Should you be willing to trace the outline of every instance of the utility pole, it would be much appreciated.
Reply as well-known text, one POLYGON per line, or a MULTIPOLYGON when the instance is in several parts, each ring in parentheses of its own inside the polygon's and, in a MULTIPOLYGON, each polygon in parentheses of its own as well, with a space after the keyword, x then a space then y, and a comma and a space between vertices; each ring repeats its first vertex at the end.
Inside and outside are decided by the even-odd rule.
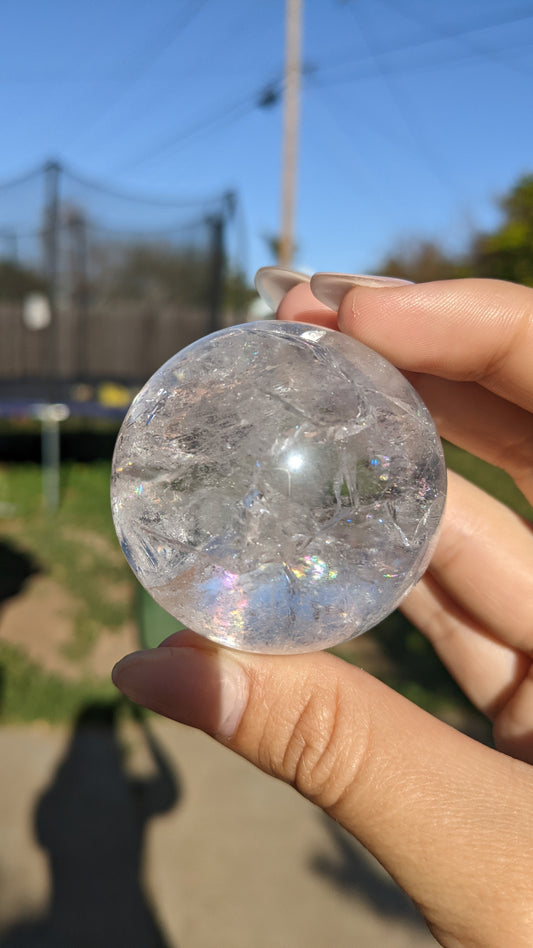
POLYGON ((302 0, 286 0, 286 50, 284 92, 283 153, 282 168, 282 188, 281 229, 279 247, 279 264, 290 268, 294 250, 294 211, 295 207, 298 137, 300 85, 301 67, 301 34, 302 0))

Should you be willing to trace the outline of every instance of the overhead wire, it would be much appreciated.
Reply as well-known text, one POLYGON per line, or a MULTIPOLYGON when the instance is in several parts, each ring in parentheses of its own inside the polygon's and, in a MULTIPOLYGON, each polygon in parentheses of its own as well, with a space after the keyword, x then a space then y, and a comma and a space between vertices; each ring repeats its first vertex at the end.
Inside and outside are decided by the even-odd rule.
MULTIPOLYGON (((446 29, 446 33, 441 32, 440 36, 426 36, 398 45, 381 47, 380 57, 389 56, 396 53, 406 53, 428 46, 433 46, 444 38, 448 40, 461 40, 465 37, 498 27, 533 19, 533 11, 530 5, 517 16, 511 17, 492 18, 482 22, 476 21, 476 26, 467 26, 466 29, 459 28, 455 30, 446 29)), ((336 56, 335 61, 329 64, 322 63, 318 68, 321 75, 326 77, 323 83, 336 82, 335 78, 328 81, 328 74, 350 66, 357 70, 365 63, 360 61, 354 63, 353 54, 347 59, 343 59, 336 56)), ((396 67, 389 66, 389 72, 407 68, 405 65, 396 67)), ((487 52, 484 47, 475 50, 476 55, 482 55, 487 52)), ((441 63, 454 62, 455 58, 444 57, 441 63)), ((398 11, 394 4, 388 3, 389 8, 398 11)), ((432 28, 430 21, 426 19, 425 25, 432 28)), ((351 76, 343 77, 342 81, 349 81, 351 76)), ((409 17, 411 15, 401 11, 401 15, 409 17)), ((417 21, 422 22, 419 16, 417 21)), ((527 45, 532 41, 528 39, 527 45)), ((507 60, 502 63, 507 65, 507 60)))
MULTIPOLYGON (((475 54, 519 73, 531 76, 531 72, 516 65, 516 62, 510 62, 502 57, 498 50, 470 42, 467 37, 473 33, 478 33, 487 29, 478 25, 476 29, 470 29, 465 31, 452 29, 432 18, 428 17, 424 14, 420 15, 418 8, 415 13, 412 8, 407 11, 403 5, 398 7, 397 3, 390 0, 382 0, 383 4, 389 9, 419 24, 436 32, 440 39, 456 41, 475 54)), ((496 25, 500 27, 507 24, 514 23, 533 18, 533 13, 529 7, 529 13, 510 19, 499 20, 496 25)))
POLYGON ((0 181, 0 188, 12 188, 26 183, 42 174, 43 168, 42 164, 39 164, 31 169, 13 177, 9 177, 4 180, 0 181))
POLYGON ((389 75, 382 70, 381 53, 377 39, 372 27, 367 24, 363 26, 360 11, 355 15, 354 8, 350 7, 360 33, 371 55, 374 59, 377 73, 381 77, 390 99, 394 106, 415 146, 417 152, 423 155, 429 170, 445 190, 451 190, 455 192, 456 188, 452 185, 448 169, 444 167, 442 160, 429 145, 425 137, 421 134, 420 127, 412 118, 396 88, 390 81, 389 75))
MULTIPOLYGON (((379 74, 385 80, 387 75, 414 72, 425 72, 453 62, 467 62, 469 54, 445 53, 438 57, 433 56, 430 63, 383 63, 384 57, 432 45, 439 41, 439 37, 432 36, 405 44, 380 48, 378 57, 369 48, 369 55, 355 64, 353 59, 327 64, 320 64, 303 77, 312 86, 326 86, 345 83, 379 74), (352 73, 336 76, 331 74, 347 66, 352 68, 352 73)), ((275 83, 266 83, 253 95, 240 98, 222 108, 218 107, 186 128, 175 132, 139 156, 113 169, 113 174, 130 171, 202 134, 225 127, 238 121, 258 108, 276 104, 280 97, 281 82, 277 79, 275 83)), ((446 39, 455 39, 499 26, 533 18, 531 7, 523 8, 511 17, 499 15, 486 18, 481 22, 477 20, 475 25, 467 24, 466 29, 446 30, 446 39)), ((483 55, 484 50, 471 50, 470 55, 476 56, 483 55)))
MULTIPOLYGON (((180 129, 165 138, 139 156, 112 169, 112 173, 124 173, 135 169, 146 162, 158 157, 198 136, 216 129, 224 128, 259 108, 266 108, 279 103, 282 90, 282 79, 264 83, 253 95, 248 94, 221 108, 218 106, 207 114, 184 129, 180 129)), ((467 60, 468 53, 451 57, 449 55, 437 60, 433 57, 431 63, 415 64, 398 64, 394 66, 384 66, 375 55, 368 55, 367 70, 356 77, 342 77, 321 81, 322 72, 328 67, 317 66, 303 78, 308 79, 310 86, 322 87, 374 76, 378 74, 383 77, 397 73, 427 71, 454 62, 467 60)), ((380 58, 388 53, 379 53, 380 58)), ((412 48, 412 44, 404 49, 412 48)), ((428 39, 427 43, 435 41, 428 39)))
MULTIPOLYGON (((434 29, 442 35, 422 38, 402 45, 376 47, 367 35, 363 37, 369 54, 362 60, 337 60, 333 63, 322 63, 310 70, 304 78, 310 87, 325 87, 336 84, 342 84, 378 75, 383 79, 410 135, 428 158, 435 172, 439 161, 435 155, 429 156, 427 143, 423 143, 419 132, 405 113, 388 76, 402 73, 425 72, 452 62, 468 62, 470 56, 486 55, 487 49, 476 48, 461 54, 446 52, 438 57, 433 56, 430 63, 394 63, 384 61, 396 53, 405 52, 433 45, 441 39, 453 40, 498 26, 533 19, 533 13, 530 6, 521 8, 512 16, 500 15, 488 17, 481 22, 454 30, 446 29, 445 37, 437 24, 434 29), (334 75, 347 66, 351 70, 348 74, 334 75)), ((225 128, 234 124, 257 109, 277 104, 282 93, 282 80, 277 79, 273 82, 265 83, 256 92, 239 97, 229 104, 218 106, 184 128, 178 129, 135 157, 111 169, 111 174, 121 174, 129 172, 174 150, 202 135, 225 128)), ((188 17, 180 20, 179 29, 183 29, 207 0, 195 0, 187 5, 188 17)), ((154 59, 152 51, 142 66, 143 71, 149 68, 154 59)), ((175 40, 176 31, 170 40, 167 34, 165 47, 175 40)), ((441 171, 436 174, 442 179, 446 177, 441 171)), ((387 3, 389 10, 394 5, 387 3)))
MULTIPOLYGON (((322 88, 349 83, 374 77, 376 73, 376 64, 374 56, 368 55, 367 56, 346 62, 342 66, 318 67, 312 79, 313 84, 322 88), (346 68, 352 67, 348 73, 337 75, 328 75, 337 68, 346 68)), ((433 70, 452 63, 469 61, 473 59, 472 55, 465 52, 459 55, 446 53, 440 57, 432 56, 430 62, 401 62, 395 63, 381 64, 380 75, 414 74, 433 70)), ((407 52, 414 47, 410 45, 402 48, 398 47, 396 51, 403 51, 407 52)), ((382 52, 379 57, 385 57, 388 53, 382 52)))
POLYGON ((228 126, 258 108, 269 107, 271 103, 264 101, 265 94, 277 85, 281 90, 282 84, 280 79, 275 82, 263 85, 251 95, 249 93, 235 101, 221 110, 217 108, 206 116, 193 123, 186 128, 175 132, 158 143, 136 158, 113 169, 113 173, 123 173, 131 171, 146 162, 158 157, 200 135, 215 128, 220 129, 228 126))
POLYGON ((70 142, 69 149, 74 146, 103 121, 146 75, 164 51, 170 47, 181 33, 185 31, 194 18, 198 15, 209 0, 189 0, 184 9, 180 9, 163 28, 159 29, 151 41, 146 42, 134 58, 141 59, 135 71, 126 88, 122 88, 115 97, 107 100, 104 107, 96 117, 82 129, 80 133, 70 142))

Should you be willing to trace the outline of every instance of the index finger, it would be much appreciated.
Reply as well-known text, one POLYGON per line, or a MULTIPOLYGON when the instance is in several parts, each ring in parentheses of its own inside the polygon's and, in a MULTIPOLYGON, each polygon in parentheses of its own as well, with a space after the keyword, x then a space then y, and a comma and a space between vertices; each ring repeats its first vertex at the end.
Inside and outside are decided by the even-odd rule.
POLYGON ((341 330, 380 352, 401 369, 434 375, 453 380, 472 381, 529 410, 533 410, 533 290, 526 287, 494 280, 470 279, 406 285, 392 288, 371 288, 356 286, 347 290, 347 278, 329 274, 316 274, 311 281, 311 289, 317 299, 330 306, 338 305, 338 325, 341 330))

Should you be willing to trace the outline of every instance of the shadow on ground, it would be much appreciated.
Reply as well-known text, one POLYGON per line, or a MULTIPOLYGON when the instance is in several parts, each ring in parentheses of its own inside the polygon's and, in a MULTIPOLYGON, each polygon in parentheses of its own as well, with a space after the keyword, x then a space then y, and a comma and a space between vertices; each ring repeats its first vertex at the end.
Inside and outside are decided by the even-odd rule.
POLYGON ((0 542, 0 609, 6 601, 22 592, 28 579, 41 571, 35 559, 28 553, 18 548, 19 547, 3 538, 0 542))
POLYGON ((142 717, 137 717, 151 761, 150 776, 134 777, 126 772, 124 750, 119 740, 117 727, 120 705, 119 701, 107 704, 92 704, 83 709, 75 725, 70 744, 50 786, 38 802, 35 815, 35 835, 48 856, 52 890, 49 910, 43 918, 19 921, 0 937, 0 948, 115 948, 121 944, 131 948, 169 948, 142 884, 143 839, 148 821, 157 814, 166 812, 178 802, 181 794, 179 783, 142 717))
POLYGON ((336 851, 334 855, 316 854, 311 863, 311 869, 339 890, 362 901, 381 917, 404 921, 418 927, 426 928, 425 922, 409 898, 379 866, 373 862, 360 845, 344 830, 329 817, 320 815, 335 845, 336 851))

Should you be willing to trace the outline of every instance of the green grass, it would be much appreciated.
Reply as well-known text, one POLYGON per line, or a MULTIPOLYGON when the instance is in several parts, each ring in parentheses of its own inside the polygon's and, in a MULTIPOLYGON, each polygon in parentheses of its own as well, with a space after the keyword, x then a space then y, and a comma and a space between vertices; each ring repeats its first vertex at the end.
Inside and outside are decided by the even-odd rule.
POLYGON ((107 702, 116 698, 116 691, 110 681, 83 680, 78 682, 69 682, 59 676, 44 671, 36 663, 29 660, 22 650, 6 643, 0 642, 0 719, 1 723, 14 722, 30 722, 38 720, 45 720, 51 723, 71 722, 84 707, 95 702, 107 702))
POLYGON ((110 507, 109 494, 110 461, 95 461, 90 463, 64 462, 61 466, 61 505, 57 512, 48 515, 43 509, 40 465, 31 463, 0 464, 0 503, 11 505, 17 518, 26 517, 51 527, 72 523, 77 527, 93 529, 110 537, 114 536, 110 507))
POLYGON ((143 648, 155 648, 166 638, 174 632, 184 628, 180 623, 155 602, 151 596, 140 586, 138 585, 135 602, 135 612, 140 634, 140 643, 143 648))
POLYGON ((464 451, 452 444, 444 442, 444 450, 447 466, 475 484, 527 519, 533 520, 533 508, 516 486, 511 478, 506 472, 487 463, 464 451))
MULTIPOLYGON (((41 570, 58 582, 74 596, 78 604, 73 617, 73 638, 69 648, 71 656, 83 657, 95 642, 101 629, 119 627, 129 617, 129 609, 116 595, 117 587, 131 582, 130 573, 120 553, 113 529, 109 501, 109 462, 98 462, 91 464, 68 463, 62 467, 63 494, 60 509, 52 515, 43 510, 40 481, 40 468, 36 465, 16 465, 0 471, 0 503, 16 511, 16 540, 35 556, 41 570), (109 542, 99 542, 100 537, 109 542)), ((13 523, 8 521, 5 528, 11 533, 13 523)))
MULTIPOLYGON (((40 465, 28 463, 0 465, 0 539, 10 546, 3 565, 13 568, 13 550, 33 564, 31 569, 51 578, 68 592, 72 606, 68 616, 71 626, 71 635, 62 652, 73 662, 81 662, 91 651, 103 630, 119 629, 131 616, 135 584, 115 537, 110 510, 109 493, 110 461, 98 461, 90 463, 67 462, 61 467, 61 505, 57 512, 50 514, 43 508, 40 465)), ((112 686, 106 682, 89 681, 82 676, 80 681, 66 681, 35 666, 21 649, 0 642, 0 718, 31 720, 34 716, 52 721, 69 719, 88 698, 112 694, 112 686)))

